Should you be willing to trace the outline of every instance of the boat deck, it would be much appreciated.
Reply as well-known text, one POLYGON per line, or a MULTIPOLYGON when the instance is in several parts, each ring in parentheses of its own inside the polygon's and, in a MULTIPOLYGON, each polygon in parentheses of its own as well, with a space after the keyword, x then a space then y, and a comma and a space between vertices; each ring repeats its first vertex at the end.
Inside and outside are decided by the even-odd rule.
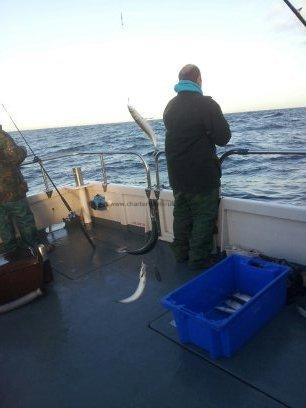
POLYGON ((281 314, 256 335, 243 349, 230 359, 211 360, 209 355, 189 347, 182 347, 178 342, 174 328, 170 325, 171 315, 164 310, 160 304, 161 297, 195 275, 183 264, 176 264, 166 243, 160 242, 152 252, 142 257, 120 254, 117 249, 124 246, 137 247, 145 239, 141 235, 115 225, 105 223, 96 225, 92 232, 97 248, 94 253, 79 232, 69 232, 61 230, 49 235, 49 240, 57 246, 51 256, 54 269, 55 281, 49 288, 47 295, 16 311, 0 316, 1 331, 0 340, 0 408, 71 407, 103 407, 107 408, 166 407, 185 408, 206 407, 306 407, 306 321, 296 313, 294 305, 284 308, 281 314), (132 304, 121 304, 116 301, 130 295, 137 287, 140 264, 142 259, 148 264, 148 284, 142 298, 132 304), (159 269, 162 280, 157 280, 154 271, 155 266, 159 269))

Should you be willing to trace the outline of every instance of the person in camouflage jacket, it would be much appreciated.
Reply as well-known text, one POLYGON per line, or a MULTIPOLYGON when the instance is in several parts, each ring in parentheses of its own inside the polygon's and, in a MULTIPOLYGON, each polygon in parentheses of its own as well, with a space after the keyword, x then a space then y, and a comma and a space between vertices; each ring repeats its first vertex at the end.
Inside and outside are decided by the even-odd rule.
POLYGON ((9 134, 3 131, 0 124, 0 237, 3 243, 4 248, 4 252, 10 252, 15 250, 19 247, 36 246, 38 243, 38 236, 34 218, 26 198, 26 193, 28 190, 27 184, 22 175, 20 168, 20 164, 25 160, 27 153, 25 148, 16 144, 9 134), (18 228, 21 238, 20 242, 17 241, 15 233, 14 222, 18 228))

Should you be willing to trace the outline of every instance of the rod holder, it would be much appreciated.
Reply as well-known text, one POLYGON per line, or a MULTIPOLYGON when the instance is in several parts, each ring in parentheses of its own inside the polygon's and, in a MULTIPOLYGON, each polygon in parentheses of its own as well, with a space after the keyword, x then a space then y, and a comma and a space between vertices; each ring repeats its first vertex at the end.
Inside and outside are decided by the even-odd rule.
POLYGON ((88 201, 86 187, 84 183, 82 171, 81 167, 76 167, 72 169, 75 180, 75 183, 78 191, 81 210, 83 218, 84 224, 91 224, 92 221, 88 201))
POLYGON ((107 190, 108 183, 107 178, 106 165, 105 167, 104 155, 102 154, 101 153, 100 158, 101 169, 102 183, 103 191, 106 192, 107 190))
POLYGON ((75 179, 75 183, 77 187, 80 187, 84 185, 84 183, 82 171, 81 167, 75 167, 71 170, 73 170, 73 174, 75 179))

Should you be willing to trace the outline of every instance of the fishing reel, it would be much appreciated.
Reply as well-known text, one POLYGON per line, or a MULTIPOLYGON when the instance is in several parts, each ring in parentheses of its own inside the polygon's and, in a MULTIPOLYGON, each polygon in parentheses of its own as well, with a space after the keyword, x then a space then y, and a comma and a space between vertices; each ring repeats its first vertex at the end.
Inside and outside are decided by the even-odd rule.
POLYGON ((69 212, 67 217, 63 218, 63 221, 65 225, 65 227, 68 231, 73 229, 76 227, 78 227, 78 229, 81 222, 82 224, 81 217, 78 215, 73 211, 72 211, 70 212, 69 212))
POLYGON ((83 227, 82 221, 80 216, 73 211, 71 212, 69 212, 67 217, 63 218, 64 226, 64 227, 68 232, 73 233, 80 229, 81 225, 83 227))
POLYGON ((73 232, 78 229, 81 229, 82 233, 94 250, 95 250, 95 246, 92 240, 83 224, 80 216, 73 211, 70 211, 67 217, 62 219, 64 223, 67 231, 73 232))

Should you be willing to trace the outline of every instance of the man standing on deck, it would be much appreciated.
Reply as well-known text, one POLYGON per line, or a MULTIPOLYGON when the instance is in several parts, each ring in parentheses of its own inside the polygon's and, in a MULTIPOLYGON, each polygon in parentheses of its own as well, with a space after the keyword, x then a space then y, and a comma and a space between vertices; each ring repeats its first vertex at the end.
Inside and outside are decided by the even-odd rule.
POLYGON ((166 155, 169 179, 174 195, 174 220, 173 224, 174 240, 171 245, 177 262, 189 261, 189 266, 193 269, 205 268, 211 264, 210 256, 213 245, 213 233, 218 211, 221 170, 216 153, 216 145, 223 146, 227 144, 231 137, 229 126, 223 115, 219 106, 210 96, 203 96, 201 73, 197 66, 189 64, 183 67, 179 73, 179 81, 174 90, 179 94, 169 102, 165 109, 163 117, 166 130, 166 155))
POLYGON ((25 148, 17 145, 11 137, 7 133, 3 131, 0 124, 0 236, 4 245, 4 252, 14 252, 18 247, 13 221, 14 220, 19 230, 21 237, 21 249, 29 246, 34 247, 38 244, 38 235, 34 218, 26 198, 26 193, 28 189, 27 185, 23 177, 19 167, 26 157, 27 153, 25 148))

